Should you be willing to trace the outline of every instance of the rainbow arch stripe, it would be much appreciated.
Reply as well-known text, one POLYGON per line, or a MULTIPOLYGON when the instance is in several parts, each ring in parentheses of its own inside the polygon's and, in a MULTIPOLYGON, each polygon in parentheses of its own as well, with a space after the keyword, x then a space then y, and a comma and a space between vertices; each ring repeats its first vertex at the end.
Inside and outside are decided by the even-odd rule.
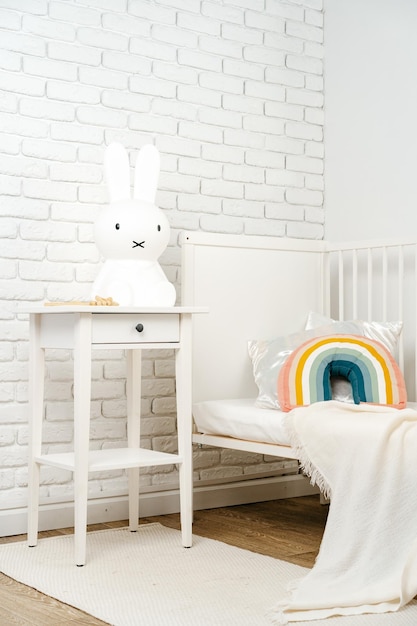
POLYGON ((288 411, 299 406, 306 406, 316 402, 332 399, 331 380, 332 376, 341 376, 351 382, 354 403, 366 402, 400 408, 405 408, 407 400, 405 382, 400 369, 392 355, 380 342, 358 335, 333 335, 308 340, 293 351, 281 368, 278 379, 278 400, 283 411, 288 411))

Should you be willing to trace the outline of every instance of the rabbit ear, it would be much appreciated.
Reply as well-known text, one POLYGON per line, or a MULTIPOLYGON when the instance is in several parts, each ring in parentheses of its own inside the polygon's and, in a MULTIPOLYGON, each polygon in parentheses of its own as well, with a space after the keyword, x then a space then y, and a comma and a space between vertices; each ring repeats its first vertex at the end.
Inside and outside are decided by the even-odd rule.
POLYGON ((156 147, 150 144, 143 146, 140 151, 137 158, 135 170, 134 189, 134 199, 143 200, 147 202, 154 203, 156 194, 160 167, 160 156, 156 147))
POLYGON ((128 155, 124 147, 118 143, 111 143, 107 148, 105 152, 104 163, 106 180, 109 192, 111 202, 126 200, 130 198, 130 171, 128 155))

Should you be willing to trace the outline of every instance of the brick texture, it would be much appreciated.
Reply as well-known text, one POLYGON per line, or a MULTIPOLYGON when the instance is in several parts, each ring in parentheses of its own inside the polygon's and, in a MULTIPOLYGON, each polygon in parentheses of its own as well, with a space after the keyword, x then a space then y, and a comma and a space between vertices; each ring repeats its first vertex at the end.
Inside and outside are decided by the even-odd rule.
MULTIPOLYGON (((0 509, 26 505, 28 427, 27 422, 27 316, 16 312, 16 305, 52 299, 85 299, 101 261, 93 240, 92 222, 108 198, 102 171, 103 147, 115 139, 130 151, 132 163, 138 149, 147 142, 155 143, 161 153, 161 172, 157 200, 172 225, 172 238, 160 262, 172 282, 179 288, 179 235, 182 230, 311 238, 323 238, 323 0, 221 0, 106 0, 87 2, 76 0, 0 0, 0 215, 2 239, 0 267, 1 324, 0 351, 0 509)), ((93 367, 92 446, 115 447, 125 439, 125 393, 123 352, 97 351, 93 367)), ((175 449, 175 417, 173 355, 168 351, 145 354, 143 394, 143 446, 167 450, 175 449)), ((72 410, 71 353, 48 350, 46 389, 46 446, 49 451, 66 449, 72 444, 72 410)), ((209 450, 196 450, 196 479, 215 480, 276 471, 277 460, 209 450)), ((43 468, 42 500, 53 501, 72 493, 69 472, 43 468)), ((126 493, 126 477, 121 473, 95 475, 90 484, 92 496, 126 493)), ((175 467, 143 469, 141 481, 146 487, 169 488, 178 483, 175 467)))

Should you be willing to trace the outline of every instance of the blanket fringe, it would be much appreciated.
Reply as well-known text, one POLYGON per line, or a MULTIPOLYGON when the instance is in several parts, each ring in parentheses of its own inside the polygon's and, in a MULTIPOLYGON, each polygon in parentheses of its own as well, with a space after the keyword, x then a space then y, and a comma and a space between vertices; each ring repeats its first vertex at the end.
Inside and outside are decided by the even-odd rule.
POLYGON ((285 626, 289 623, 288 618, 285 614, 285 610, 288 605, 288 601, 281 601, 267 611, 266 616, 269 621, 277 626, 285 626))
POLYGON ((310 460, 302 444, 294 427, 292 417, 292 410, 284 417, 284 426, 290 441, 291 446, 299 461, 302 471, 310 478, 310 482, 314 487, 316 484, 326 499, 331 499, 331 488, 322 474, 314 465, 310 460))
POLYGON ((287 618, 284 614, 282 610, 270 610, 266 615, 267 619, 271 621, 272 624, 274 624, 278 626, 285 626, 289 623, 287 618))
MULTIPOLYGON (((285 611, 288 607, 288 601, 290 600, 286 599, 279 602, 269 610, 266 614, 267 619, 277 626, 286 626, 289 622, 287 616, 285 615, 285 611)), ((295 592, 296 592, 303 578, 296 578, 288 583, 286 588, 290 598, 295 592)))

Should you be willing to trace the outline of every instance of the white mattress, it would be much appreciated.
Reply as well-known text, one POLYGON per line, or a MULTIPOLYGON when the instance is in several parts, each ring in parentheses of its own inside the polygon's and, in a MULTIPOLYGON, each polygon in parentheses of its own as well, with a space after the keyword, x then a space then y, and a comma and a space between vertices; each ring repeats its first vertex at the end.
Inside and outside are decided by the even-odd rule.
MULTIPOLYGON (((278 410, 255 407, 255 399, 227 399, 229 400, 207 401, 194 404, 193 409, 194 420, 200 433, 227 436, 240 439, 265 443, 270 443, 290 446, 289 440, 283 424, 286 413, 278 410)), ((417 403, 409 402, 406 407, 417 410, 417 403)))
POLYGON ((286 414, 278 410, 255 407, 255 399, 228 399, 224 400, 206 401, 194 404, 193 409, 194 420, 200 433, 227 436, 245 440, 284 445, 289 446, 289 440, 283 425, 283 421, 286 414))

